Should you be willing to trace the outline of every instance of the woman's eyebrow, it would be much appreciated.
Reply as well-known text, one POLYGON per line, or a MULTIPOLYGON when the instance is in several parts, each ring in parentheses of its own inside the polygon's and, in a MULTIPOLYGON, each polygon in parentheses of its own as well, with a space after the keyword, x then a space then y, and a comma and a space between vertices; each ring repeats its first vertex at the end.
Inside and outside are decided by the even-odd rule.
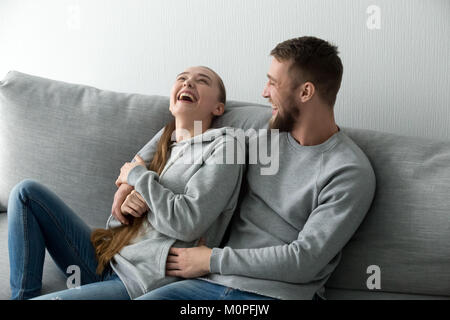
POLYGON ((197 75, 205 77, 211 81, 213 80, 209 77, 209 76, 205 74, 200 73, 197 75))
MULTIPOLYGON (((198 76, 207 78, 208 79, 211 81, 212 81, 211 77, 208 76, 208 75, 201 73, 199 73, 198 76)), ((183 72, 179 74, 178 73, 177 78, 182 75, 186 75, 191 73, 188 72, 183 72)))

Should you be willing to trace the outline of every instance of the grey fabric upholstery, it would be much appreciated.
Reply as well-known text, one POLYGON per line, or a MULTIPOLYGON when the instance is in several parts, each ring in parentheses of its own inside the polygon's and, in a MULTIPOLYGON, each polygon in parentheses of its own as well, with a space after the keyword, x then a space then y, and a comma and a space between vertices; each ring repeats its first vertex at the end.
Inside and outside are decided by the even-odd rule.
POLYGON ((378 291, 357 290, 339 289, 327 288, 326 293, 326 299, 331 300, 449 300, 449 296, 422 295, 414 294, 407 294, 378 291))
POLYGON ((450 296, 450 141, 441 141, 412 137, 405 137, 386 133, 345 128, 344 131, 359 145, 369 158, 375 171, 377 182, 377 190, 370 212, 352 239, 344 249, 342 261, 328 282, 328 286, 336 288, 366 290, 367 266, 378 265, 381 271, 381 290, 391 292, 450 296))
POLYGON ((48 80, 15 72, 9 72, 0 87, 0 148, 3 152, 0 162, 2 169, 0 184, 0 209, 6 209, 9 192, 16 183, 27 177, 40 181, 54 190, 77 212, 92 226, 103 226, 110 212, 111 202, 116 188, 114 182, 124 161, 130 161, 133 156, 169 119, 168 102, 167 98, 110 92, 89 87, 48 80))
MULTIPOLYGON (((0 84, 0 169, 0 211, 6 211, 9 192, 15 184, 25 178, 32 178, 46 185, 54 191, 92 227, 104 226, 110 211, 115 190, 114 182, 123 163, 131 160, 136 153, 171 117, 168 108, 168 97, 121 93, 41 78, 11 71, 0 84)), ((366 153, 373 164, 377 179, 377 192, 371 209, 360 228, 344 249, 341 263, 328 282, 331 299, 358 299, 439 297, 450 298, 450 142, 398 136, 386 133, 350 128, 342 128, 366 153), (381 269, 381 289, 371 293, 366 286, 368 265, 378 265, 381 269)), ((266 127, 271 111, 267 106, 229 100, 225 114, 214 123, 214 127, 231 126, 247 129, 266 127)), ((7 245, 7 214, 0 214, 0 299, 9 299, 9 267, 7 245)), ((44 293, 66 288, 64 276, 47 256, 44 272, 44 293)))

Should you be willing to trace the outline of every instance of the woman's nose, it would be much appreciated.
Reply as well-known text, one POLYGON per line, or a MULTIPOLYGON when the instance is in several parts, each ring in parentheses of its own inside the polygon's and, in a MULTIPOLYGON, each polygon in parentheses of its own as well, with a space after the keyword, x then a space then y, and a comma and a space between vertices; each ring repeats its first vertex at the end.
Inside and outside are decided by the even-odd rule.
POLYGON ((193 87, 193 82, 189 79, 187 79, 185 80, 183 85, 187 87, 193 87))

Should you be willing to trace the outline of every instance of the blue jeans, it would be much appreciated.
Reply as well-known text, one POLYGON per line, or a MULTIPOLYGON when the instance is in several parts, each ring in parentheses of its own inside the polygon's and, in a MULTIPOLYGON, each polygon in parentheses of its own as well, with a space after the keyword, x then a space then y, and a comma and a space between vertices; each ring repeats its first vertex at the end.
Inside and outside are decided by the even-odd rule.
POLYGON ((111 270, 111 274, 105 277, 103 281, 83 285, 77 288, 73 288, 44 295, 31 299, 34 300, 130 300, 130 298, 123 283, 117 275, 111 270))
MULTIPOLYGON (((8 245, 10 265, 10 273, 11 299, 28 299, 41 295, 43 267, 46 249, 62 272, 66 275, 67 268, 73 264, 80 268, 81 289, 69 289, 57 293, 59 298, 72 299, 120 299, 129 298, 124 285, 112 271, 109 267, 101 275, 96 274, 97 262, 94 249, 90 241, 91 230, 87 224, 53 192, 37 182, 30 179, 26 179, 17 184, 10 193, 8 205, 8 245)), ((53 294, 42 297, 51 298, 57 297, 53 294)))
POLYGON ((183 280, 169 284, 151 291, 136 299, 137 300, 277 300, 274 298, 256 294, 239 290, 202 280, 196 279, 192 279, 188 280, 183 280))

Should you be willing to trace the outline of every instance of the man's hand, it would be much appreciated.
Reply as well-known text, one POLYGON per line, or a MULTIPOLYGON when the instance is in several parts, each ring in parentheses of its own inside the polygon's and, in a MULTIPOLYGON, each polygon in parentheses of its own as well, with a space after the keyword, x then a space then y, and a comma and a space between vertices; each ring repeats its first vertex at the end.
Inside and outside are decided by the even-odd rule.
POLYGON ((187 278, 193 278, 202 276, 208 274, 210 271, 210 260, 212 249, 205 246, 205 241, 201 239, 197 247, 187 248, 177 248, 173 247, 170 249, 166 264, 166 275, 187 278))
POLYGON ((139 165, 146 167, 145 161, 138 155, 136 155, 134 159, 135 159, 135 162, 127 162, 122 166, 120 170, 120 174, 115 183, 118 188, 122 183, 127 183, 127 178, 130 171, 135 167, 139 165))
POLYGON ((142 196, 135 190, 133 190, 126 198, 121 207, 121 213, 124 215, 131 215, 138 218, 140 217, 149 210, 149 208, 146 202, 142 196))

